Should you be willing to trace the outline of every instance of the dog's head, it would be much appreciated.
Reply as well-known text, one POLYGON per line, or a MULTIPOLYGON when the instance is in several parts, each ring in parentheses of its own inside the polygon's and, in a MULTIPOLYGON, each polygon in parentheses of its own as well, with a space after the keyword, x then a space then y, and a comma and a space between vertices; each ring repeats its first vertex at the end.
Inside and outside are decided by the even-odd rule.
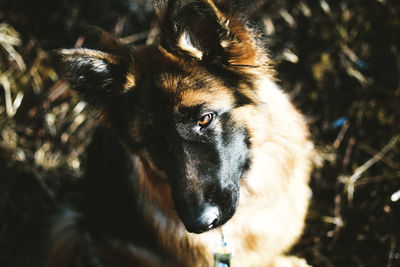
POLYGON ((175 209, 188 231, 198 233, 220 226, 232 217, 238 205, 240 181, 249 164, 249 142, 248 131, 243 123, 237 119, 240 107, 254 102, 252 83, 252 78, 259 68, 266 68, 267 60, 258 53, 259 49, 251 33, 238 18, 228 15, 228 8, 208 0, 160 2, 155 5, 160 21, 160 39, 158 44, 133 48, 127 48, 104 32, 98 31, 100 49, 66 49, 59 52, 72 87, 83 94, 87 101, 102 109, 106 121, 112 128, 117 130, 123 141, 130 150, 139 155, 142 161, 158 173, 159 179, 164 179, 170 185, 175 209))

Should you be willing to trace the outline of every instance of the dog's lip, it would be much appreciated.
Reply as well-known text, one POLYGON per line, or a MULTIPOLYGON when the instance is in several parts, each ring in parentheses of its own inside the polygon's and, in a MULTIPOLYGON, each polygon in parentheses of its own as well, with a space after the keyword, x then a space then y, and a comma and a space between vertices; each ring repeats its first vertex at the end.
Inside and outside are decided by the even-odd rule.
POLYGON ((191 233, 197 234, 201 234, 212 230, 220 226, 214 226, 212 225, 207 228, 201 229, 202 230, 198 229, 190 229, 186 228, 187 231, 191 233))
POLYGON ((208 231, 208 230, 203 231, 197 230, 191 230, 187 229, 188 232, 195 234, 201 234, 208 231))

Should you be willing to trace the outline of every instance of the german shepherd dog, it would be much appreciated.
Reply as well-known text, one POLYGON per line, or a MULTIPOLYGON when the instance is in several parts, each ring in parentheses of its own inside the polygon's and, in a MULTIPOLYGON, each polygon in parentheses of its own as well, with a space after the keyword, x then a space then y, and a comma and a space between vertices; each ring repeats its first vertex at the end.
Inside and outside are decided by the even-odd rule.
POLYGON ((95 48, 62 49, 58 53, 71 87, 82 94, 85 100, 101 111, 105 126, 96 133, 88 150, 85 179, 74 209, 67 208, 55 223, 47 266, 213 266, 215 245, 221 243, 221 227, 225 238, 233 249, 232 266, 307 266, 305 260, 284 254, 298 238, 302 231, 310 193, 308 185, 310 169, 310 145, 307 128, 303 118, 276 84, 270 60, 259 35, 239 16, 232 12, 227 4, 219 0, 171 0, 155 2, 155 6, 160 25, 160 34, 155 44, 129 48, 104 32, 98 30, 99 40, 95 48))

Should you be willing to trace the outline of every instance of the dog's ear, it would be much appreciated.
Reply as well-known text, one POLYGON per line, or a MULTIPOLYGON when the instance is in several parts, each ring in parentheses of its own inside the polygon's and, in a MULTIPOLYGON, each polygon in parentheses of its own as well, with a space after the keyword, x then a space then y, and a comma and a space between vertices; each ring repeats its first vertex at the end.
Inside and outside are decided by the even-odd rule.
POLYGON ((257 53, 257 44, 252 32, 248 29, 240 18, 231 12, 229 6, 220 0, 216 1, 208 0, 159 0, 155 2, 155 9, 160 21, 161 31, 161 45, 168 50, 184 55, 188 55, 192 58, 209 62, 215 62, 233 66, 252 66, 258 64, 257 53))
POLYGON ((127 74, 129 70, 131 62, 129 50, 108 34, 100 30, 96 29, 94 34, 93 32, 86 38, 91 42, 96 43, 96 49, 81 48, 69 49, 63 49, 55 51, 56 58, 61 62, 62 68, 72 88, 82 94, 85 100, 98 106, 104 106, 118 98, 126 89, 127 79, 127 74), (98 42, 94 41, 98 38, 98 42))

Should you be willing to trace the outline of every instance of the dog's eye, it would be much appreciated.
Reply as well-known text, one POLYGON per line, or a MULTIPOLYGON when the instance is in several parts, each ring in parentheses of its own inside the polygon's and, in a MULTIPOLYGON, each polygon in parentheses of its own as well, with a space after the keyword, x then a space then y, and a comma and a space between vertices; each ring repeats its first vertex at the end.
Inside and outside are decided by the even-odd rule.
POLYGON ((213 119, 213 115, 212 113, 208 113, 204 115, 198 120, 198 125, 203 128, 209 125, 213 119))

